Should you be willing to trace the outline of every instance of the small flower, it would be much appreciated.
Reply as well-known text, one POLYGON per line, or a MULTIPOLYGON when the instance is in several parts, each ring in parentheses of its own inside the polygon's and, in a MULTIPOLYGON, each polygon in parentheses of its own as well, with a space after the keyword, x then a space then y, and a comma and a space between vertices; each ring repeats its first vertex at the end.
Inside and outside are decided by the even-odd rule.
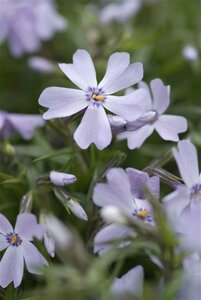
POLYGON ((67 185, 72 184, 77 180, 76 176, 72 174, 64 173, 55 171, 51 171, 50 174, 50 179, 53 184, 57 186, 63 186, 67 185))
POLYGON ((130 270, 120 278, 115 278, 112 284, 111 288, 111 292, 116 296, 121 298, 122 299, 127 299, 126 296, 134 296, 138 297, 142 295, 143 291, 143 282, 144 276, 143 267, 139 265, 135 267, 130 270))
POLYGON ((41 73, 52 73, 56 72, 56 67, 53 62, 50 61, 42 57, 36 56, 32 56, 32 57, 28 59, 28 63, 29 67, 41 73))
POLYGON ((45 124, 44 120, 42 119, 40 115, 29 115, 21 114, 9 113, 2 111, 0 111, 0 138, 5 138, 9 137, 16 132, 20 134, 23 139, 28 140, 32 138, 34 134, 35 129, 38 127, 43 127, 45 124))
POLYGON ((126 127, 127 131, 119 134, 118 137, 120 139, 127 139, 129 149, 140 148, 146 139, 156 130, 161 137, 165 140, 174 141, 178 141, 179 139, 178 134, 187 131, 187 122, 185 118, 181 116, 179 116, 164 114, 170 103, 170 87, 163 84, 162 80, 158 79, 151 80, 150 84, 152 95, 152 97, 150 93, 148 86, 142 81, 139 86, 147 91, 147 97, 145 105, 147 111, 137 120, 133 122, 128 122, 126 127))
POLYGON ((141 63, 137 63, 129 65, 130 61, 129 54, 124 52, 112 54, 109 59, 107 69, 105 75, 99 84, 97 84, 95 69, 91 58, 89 54, 86 50, 77 50, 73 56, 73 64, 59 64, 60 68, 71 81, 82 90, 57 87, 49 87, 43 91, 39 99, 39 104, 50 109, 42 117, 47 120, 62 117, 67 117, 86 109, 82 120, 74 134, 74 138, 79 147, 83 149, 87 148, 93 143, 101 150, 109 145, 112 139, 111 128, 106 114, 104 108, 119 116, 128 120, 133 120, 138 118, 144 112, 142 105, 146 94, 143 89, 139 89, 128 95, 120 96, 111 96, 111 94, 126 88, 140 81, 143 75, 143 68, 141 63))
POLYGON ((191 142, 187 140, 183 140, 178 143, 178 148, 173 148, 173 154, 177 163, 179 170, 181 176, 184 182, 184 185, 179 186, 176 190, 164 198, 164 203, 168 214, 173 223, 176 221, 183 210, 183 209, 189 205, 192 207, 200 205, 201 201, 201 174, 199 174, 199 167, 197 153, 195 146, 191 142))
POLYGON ((124 0, 117 3, 112 3, 105 6, 102 10, 100 14, 100 18, 103 23, 107 24, 113 21, 116 21, 120 23, 124 23, 125 22, 138 12, 141 6, 142 2, 142 0, 134 0, 136 1, 130 0, 124 0))
POLYGON ((41 41, 51 39, 56 31, 61 31, 65 29, 67 24, 65 19, 57 13, 53 4, 52 0, 45 0, 41 1, 35 0, 29 1, 25 1, 1 0, 0 17, 0 26, 1 30, 0 39, 0 44, 7 38, 11 54, 16 57, 19 57, 28 52, 28 53, 33 52, 39 50, 41 45, 41 41))
POLYGON ((9 285, 9 283, 13 282, 15 287, 19 286, 22 280, 24 267, 24 259, 29 272, 35 274, 42 274, 40 269, 48 264, 44 257, 40 253, 37 249, 30 241, 32 241, 34 237, 41 239, 44 233, 44 228, 38 224, 35 216, 31 214, 22 214, 18 215, 16 223, 14 230, 9 221, 0 213, 0 250, 6 249, 6 251, 0 262, 0 285, 4 288, 9 285))
MULTIPOLYGON (((133 235, 133 232, 127 227, 123 225, 125 216, 132 217, 151 225, 154 225, 152 210, 151 206, 147 200, 144 192, 145 184, 156 199, 159 199, 159 179, 157 176, 149 177, 147 173, 131 168, 127 168, 125 172, 122 168, 111 168, 106 175, 107 183, 99 183, 95 186, 93 194, 93 200, 96 205, 107 209, 107 206, 113 206, 112 211, 113 223, 117 215, 121 216, 119 222, 123 224, 112 223, 101 229, 96 235, 94 239, 94 252, 101 254, 107 251, 110 247, 109 242, 133 235), (113 208, 116 207, 116 210, 113 208)), ((111 208, 109 212, 111 214, 111 208)), ((107 213, 108 218, 108 210, 107 213)))
POLYGON ((199 58, 198 50, 193 46, 191 45, 187 45, 183 48, 182 53, 184 58, 189 61, 194 62, 192 61, 197 61, 199 58))

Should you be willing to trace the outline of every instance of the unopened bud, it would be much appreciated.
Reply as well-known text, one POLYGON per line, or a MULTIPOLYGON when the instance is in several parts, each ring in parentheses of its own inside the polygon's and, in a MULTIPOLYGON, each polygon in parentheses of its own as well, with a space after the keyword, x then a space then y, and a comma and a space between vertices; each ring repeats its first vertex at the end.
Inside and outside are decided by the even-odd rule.
POLYGON ((59 172, 55 171, 51 171, 50 174, 50 179, 53 184, 57 186, 63 186, 73 184, 77 179, 75 175, 66 173, 59 172))
POLYGON ((70 209, 75 216, 82 220, 87 221, 88 219, 88 217, 85 211, 82 207, 78 202, 71 199, 68 202, 69 209, 70 209))
POLYGON ((20 205, 20 213, 30 213, 32 208, 32 197, 33 199, 32 191, 27 192, 23 197, 22 197, 20 205))

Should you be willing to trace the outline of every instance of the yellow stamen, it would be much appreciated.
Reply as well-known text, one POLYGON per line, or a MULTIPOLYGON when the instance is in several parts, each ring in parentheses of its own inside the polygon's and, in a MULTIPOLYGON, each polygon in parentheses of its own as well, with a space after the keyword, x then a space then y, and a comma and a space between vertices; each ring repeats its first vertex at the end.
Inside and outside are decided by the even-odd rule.
POLYGON ((101 101, 105 100, 105 96, 101 95, 99 95, 93 94, 92 96, 92 100, 93 99, 96 101, 101 101))
POLYGON ((141 210, 137 212, 137 216, 143 218, 149 215, 149 212, 145 209, 143 210, 141 210))
POLYGON ((11 243, 13 244, 17 244, 16 243, 18 239, 16 235, 13 235, 11 239, 11 243))

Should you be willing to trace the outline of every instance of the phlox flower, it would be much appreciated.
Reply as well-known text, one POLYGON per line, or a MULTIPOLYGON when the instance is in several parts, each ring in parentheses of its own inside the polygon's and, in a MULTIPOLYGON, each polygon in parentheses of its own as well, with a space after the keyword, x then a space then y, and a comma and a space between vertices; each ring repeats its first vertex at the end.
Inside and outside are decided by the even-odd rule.
MULTIPOLYGON (((125 172, 122 168, 111 168, 106 175, 107 183, 99 183, 95 186, 93 194, 93 200, 95 204, 101 207, 114 206, 120 209, 123 213, 143 221, 148 224, 153 225, 154 223, 152 210, 151 206, 145 196, 144 189, 145 184, 156 199, 159 199, 160 189, 158 176, 149 177, 147 173, 131 168, 127 168, 125 172)), ((118 224, 112 223, 102 228, 96 235, 94 239, 94 252, 102 254, 110 248, 109 242, 130 236, 132 233, 128 227, 118 224)))
POLYGON ((137 120, 133 122, 127 122, 126 131, 119 134, 118 137, 120 139, 127 139, 129 149, 140 148, 146 139, 156 130, 161 137, 165 140, 172 141, 179 141, 178 134, 187 131, 187 122, 185 118, 181 116, 170 115, 164 113, 170 104, 170 86, 165 86, 161 79, 157 78, 150 82, 151 94, 148 86, 144 81, 139 84, 140 87, 145 89, 147 93, 147 97, 144 103, 145 109, 145 113, 137 120))
POLYGON ((59 172, 55 171, 51 171, 50 174, 50 180, 54 185, 59 186, 63 186, 73 184, 77 179, 75 175, 67 173, 59 172))
POLYGON ((183 57, 188 61, 193 62, 198 60, 199 59, 199 55, 198 51, 194 46, 189 44, 190 45, 187 45, 183 48, 182 53, 183 57))
POLYGON ((67 117, 86 109, 81 122, 74 134, 74 138, 79 147, 83 149, 87 148, 93 143, 101 150, 110 144, 112 137, 111 128, 104 108, 115 114, 128 120, 133 120, 138 118, 143 112, 143 102, 146 95, 144 89, 139 89, 128 95, 122 96, 112 96, 111 94, 126 88, 140 81, 143 76, 143 68, 141 63, 136 63, 129 65, 130 61, 129 54, 124 52, 112 54, 109 59, 105 75, 99 84, 97 84, 95 69, 91 58, 89 54, 86 50, 77 50, 73 56, 73 64, 59 64, 60 68, 71 81, 82 90, 59 87, 49 87, 43 91, 39 99, 39 104, 50 109, 42 116, 47 120, 62 117, 67 117))
POLYGON ((0 138, 7 138, 9 137, 16 132, 24 139, 27 140, 31 139, 33 137, 35 129, 38 127, 42 127, 46 124, 40 115, 17 114, 15 113, 9 113, 4 111, 0 111, 0 138))
POLYGON ((45 41, 51 39, 56 31, 61 31, 65 29, 66 25, 66 20, 61 16, 57 12, 53 4, 53 0, 1 0, 0 13, 0 43, 7 39, 12 56, 18 57, 26 53, 33 52, 39 50, 41 45, 41 41, 45 41))
POLYGON ((143 284, 144 274, 143 267, 139 265, 135 267, 130 270, 120 278, 115 278, 112 284, 111 288, 111 292, 119 298, 122 299, 127 299, 126 296, 136 296, 138 297, 142 295, 143 289, 143 284))
POLYGON ((18 215, 14 230, 13 228, 8 220, 0 213, 0 250, 7 249, 1 260, 0 265, 0 285, 4 288, 13 282, 15 287, 19 286, 22 280, 24 268, 24 261, 29 272, 35 274, 41 274, 41 269, 43 266, 47 266, 48 263, 33 244, 32 241, 34 237, 41 239, 44 233, 44 229, 41 225, 37 224, 36 217, 32 214, 27 213, 18 215))
POLYGON ((178 143, 177 148, 173 148, 173 154, 177 164, 181 176, 184 182, 184 184, 177 187, 177 189, 164 198, 164 202, 167 212, 169 216, 173 222, 177 220, 179 216, 184 209, 185 208, 190 205, 191 211, 195 207, 199 206, 201 202, 201 174, 199 174, 199 167, 197 153, 195 146, 191 142, 187 140, 183 140, 178 143))

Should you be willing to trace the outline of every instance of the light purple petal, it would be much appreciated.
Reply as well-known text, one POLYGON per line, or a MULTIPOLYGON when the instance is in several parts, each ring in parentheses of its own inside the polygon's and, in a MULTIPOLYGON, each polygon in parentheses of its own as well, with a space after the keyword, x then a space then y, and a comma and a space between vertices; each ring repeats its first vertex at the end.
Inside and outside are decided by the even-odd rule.
POLYGON ((86 91, 89 87, 96 87, 97 85, 96 74, 94 66, 91 58, 89 54, 86 50, 79 50, 81 49, 77 50, 73 56, 73 64, 58 64, 61 69, 70 80, 81 89, 86 91))
POLYGON ((153 125, 144 125, 139 129, 135 131, 124 132, 119 134, 118 137, 120 139, 127 138, 128 146, 129 149, 133 149, 140 148, 146 139, 153 133, 154 129, 153 125))
POLYGON ((158 133, 164 140, 177 141, 179 140, 179 138, 178 134, 186 131, 187 129, 187 122, 185 118, 181 116, 167 115, 163 115, 158 118, 158 119, 154 124, 155 128, 158 133))
POLYGON ((88 220, 88 217, 85 211, 82 207, 78 202, 71 199, 67 202, 69 203, 69 207, 73 214, 80 219, 86 221, 88 220))
POLYGON ((46 260, 40 253, 37 249, 32 243, 27 241, 23 241, 23 245, 22 250, 26 265, 27 268, 30 273, 37 274, 42 274, 42 270, 41 272, 42 267, 47 266, 48 264, 46 260))
POLYGON ((43 118, 47 120, 54 118, 65 117, 70 116, 80 111, 88 106, 88 103, 85 98, 85 93, 82 91, 74 89, 63 88, 59 87, 49 87, 44 90, 40 96, 39 101, 38 99, 39 104, 45 107, 49 108, 49 109, 45 114, 44 112, 43 118))
POLYGON ((169 97, 170 91, 170 86, 165 86, 162 80, 158 78, 156 78, 150 82, 150 85, 153 96, 153 108, 160 114, 162 114, 168 107, 170 103, 170 95, 169 97))
POLYGON ((22 256, 21 246, 19 247, 9 247, 6 251, 0 263, 0 285, 4 288, 8 286, 12 281, 14 282, 14 286, 17 287, 19 286, 22 280, 24 265, 23 254, 22 256))
POLYGON ((143 77, 143 66, 141 63, 137 62, 128 66, 124 71, 124 72, 120 74, 117 78, 115 77, 113 81, 107 83, 102 87, 106 94, 112 94, 123 89, 125 89, 129 87, 134 84, 138 83, 143 77))
POLYGON ((129 94, 122 96, 108 96, 103 104, 103 106, 109 110, 110 111, 116 114, 124 119, 129 121, 133 121, 140 117, 143 113, 144 112, 143 103, 146 97, 146 93, 143 89, 139 89, 129 94))
POLYGON ((19 234, 22 238, 28 240, 32 240, 34 236, 35 237, 39 239, 40 239, 43 237, 44 231, 45 231, 43 226, 38 224, 37 225, 37 220, 34 214, 24 213, 18 215, 15 228, 15 232, 19 234))
POLYGON ((96 205, 103 207, 107 205, 113 205, 118 207, 124 211, 130 213, 132 213, 134 209, 134 204, 130 188, 130 184, 126 173, 123 169, 119 168, 111 168, 113 169, 109 170, 106 176, 107 179, 107 183, 99 183, 95 186, 93 196, 93 200, 96 205))
POLYGON ((153 103, 152 98, 148 84, 143 81, 142 81, 140 82, 139 82, 138 86, 141 90, 142 89, 146 90, 147 95, 146 97, 146 101, 144 101, 144 108, 148 111, 153 109, 153 103))
POLYGON ((103 78, 99 84, 98 87, 103 88, 104 91, 106 91, 105 87, 106 87, 109 85, 119 77, 124 71, 128 66, 130 62, 130 56, 128 53, 124 52, 119 52, 112 54, 109 58, 106 71, 106 72, 103 78))
POLYGON ((7 114, 7 118, 10 122, 15 130, 25 139, 31 139, 34 134, 35 129, 38 127, 42 127, 46 124, 40 115, 32 115, 14 114, 9 114, 11 113, 7 114))
POLYGON ((111 128, 106 114, 103 107, 100 105, 99 107, 91 105, 90 104, 86 111, 78 128, 77 129, 74 134, 74 138, 76 142, 80 148, 84 149, 88 148, 90 144, 94 143, 99 150, 101 150, 108 146, 111 142, 112 137, 111 128))
POLYGON ((143 289, 143 280, 144 276, 143 267, 139 265, 129 271, 124 275, 120 278, 116 278, 113 283, 111 289, 113 294, 117 295, 118 296, 122 296, 126 297, 126 295, 131 295, 138 296, 142 295, 143 289))
POLYGON ((163 200, 164 207, 170 221, 170 225, 174 227, 178 220, 178 218, 181 213, 186 206, 189 205, 190 201, 190 193, 189 189, 184 186, 177 188, 177 190, 176 190, 165 197, 163 200))
POLYGON ((173 154, 177 163, 179 170, 180 173, 186 185, 191 189, 192 185, 199 182, 199 174, 198 161, 197 152, 195 147, 190 141, 186 140, 183 140, 178 143, 178 151, 176 147, 173 150, 173 154))
POLYGON ((136 169, 132 168, 127 168, 126 171, 130 183, 131 191, 132 194, 135 198, 144 199, 144 185, 145 183, 149 178, 148 174, 146 172, 140 171, 136 169))
MULTIPOLYGON (((115 240, 122 239, 128 237, 131 233, 131 232, 128 227, 122 225, 116 224, 110 224, 103 228, 95 235, 94 240, 94 253, 99 253, 97 254, 102 255, 110 250, 115 240)), ((120 245, 122 244, 121 242, 120 245)))
POLYGON ((152 194, 156 199, 159 199, 160 197, 160 178, 157 176, 153 176, 147 180, 146 185, 152 194))
POLYGON ((9 221, 8 220, 4 215, 0 214, 0 233, 5 234, 12 232, 13 232, 13 229, 9 221))
POLYGON ((9 245, 6 239, 5 235, 0 234, 0 251, 1 251, 7 248, 9 245))

